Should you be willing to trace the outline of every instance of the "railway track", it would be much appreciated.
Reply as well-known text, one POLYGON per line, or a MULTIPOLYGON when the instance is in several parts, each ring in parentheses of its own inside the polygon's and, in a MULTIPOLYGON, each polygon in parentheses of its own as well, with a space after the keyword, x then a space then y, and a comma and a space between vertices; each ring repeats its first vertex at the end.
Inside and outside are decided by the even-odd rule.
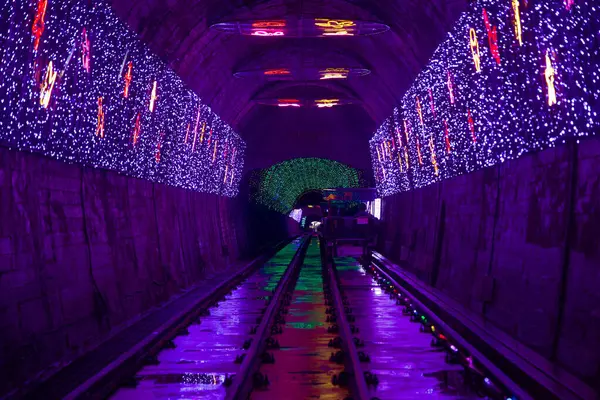
MULTIPOLYGON (((119 388, 111 393, 111 399, 124 400, 146 398, 160 399, 179 398, 212 399, 407 399, 431 396, 448 399, 532 399, 483 356, 473 351, 459 335, 440 321, 376 263, 363 265, 353 258, 327 258, 317 238, 304 237, 294 240, 225 296, 215 300, 211 306, 203 309, 190 325, 179 330, 176 337, 163 343, 162 350, 145 355, 143 368, 121 380, 119 388)), ((105 398, 91 395, 75 397, 105 398)))

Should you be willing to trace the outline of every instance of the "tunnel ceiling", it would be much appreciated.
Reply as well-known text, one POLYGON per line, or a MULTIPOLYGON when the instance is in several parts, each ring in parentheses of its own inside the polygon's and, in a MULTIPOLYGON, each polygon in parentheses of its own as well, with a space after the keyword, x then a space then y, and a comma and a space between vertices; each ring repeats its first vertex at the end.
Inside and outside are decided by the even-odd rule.
POLYGON ((224 120, 234 127, 248 143, 247 168, 263 168, 293 157, 326 157, 364 169, 370 169, 368 139, 379 124, 386 118, 466 6, 467 0, 326 0, 240 0, 236 1, 218 0, 187 1, 181 0, 112 0, 112 5, 118 16, 128 24, 150 48, 166 61, 224 120), (298 38, 241 36, 210 29, 211 25, 225 21, 268 20, 300 16, 307 18, 331 18, 364 21, 379 21, 389 26, 390 30, 379 35, 348 37, 298 38), (289 81, 270 81, 254 77, 236 78, 234 72, 247 70, 288 67, 302 69, 336 67, 368 68, 370 75, 343 80, 289 81), (256 103, 255 99, 288 97, 331 98, 348 98, 357 103, 329 109, 310 108, 293 110, 256 103))

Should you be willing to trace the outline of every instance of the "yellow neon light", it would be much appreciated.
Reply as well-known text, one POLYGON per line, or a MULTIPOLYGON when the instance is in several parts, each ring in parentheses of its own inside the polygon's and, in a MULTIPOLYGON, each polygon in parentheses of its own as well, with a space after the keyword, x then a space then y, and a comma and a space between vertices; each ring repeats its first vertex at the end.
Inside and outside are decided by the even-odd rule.
POLYGON ((436 158, 435 148, 433 140, 433 134, 430 138, 429 142, 429 146, 431 150, 432 154, 431 159, 434 169, 435 175, 438 176, 439 174, 438 166, 436 158))
POLYGON ((520 5, 519 0, 512 0, 512 7, 514 15, 514 24, 515 36, 520 46, 523 44, 522 39, 522 30, 520 14, 520 5))
POLYGON ((403 172, 403 164, 401 156, 401 154, 402 153, 398 152, 398 156, 397 154, 400 170, 400 172, 403 172))
POLYGON ((478 43, 477 36, 476 32, 474 28, 470 28, 470 46, 473 57, 475 68, 477 72, 481 72, 480 57, 479 45, 478 43))
POLYGON ((203 143, 205 131, 206 129, 206 121, 203 121, 202 124, 201 135, 200 139, 200 143, 203 143))
POLYGON ((97 123, 96 136, 97 136, 101 137, 99 138, 104 138, 104 133, 105 117, 103 109, 103 98, 99 96, 98 101, 97 123))
POLYGON ((315 104, 316 104, 318 108, 322 108, 326 107, 329 108, 334 106, 339 105, 339 99, 321 99, 319 100, 315 100, 315 104))
POLYGON ((151 94, 149 107, 149 111, 152 112, 154 111, 155 106, 155 102, 157 98, 157 81, 155 80, 153 84, 153 88, 151 94))
POLYGON ((548 89, 548 105, 551 106, 557 104, 557 99, 555 85, 555 75, 556 71, 552 65, 551 59, 549 55, 549 51, 548 50, 545 57, 546 65, 544 74, 548 89))
POLYGON ((214 163, 216 159, 217 150, 217 146, 218 140, 215 140, 214 145, 213 157, 212 162, 214 163))
POLYGON ((323 36, 349 35, 355 34, 349 30, 355 28, 355 23, 350 20, 343 20, 321 19, 315 19, 315 26, 323 29, 323 36))
POLYGON ((41 84, 40 89, 40 105, 44 108, 48 108, 51 98, 52 93, 56 80, 59 71, 54 71, 53 65, 53 61, 50 61, 46 72, 45 77, 41 84))
POLYGON ((409 160, 409 156, 408 151, 406 146, 404 149, 405 160, 406 162, 407 171, 410 167, 409 160))
POLYGON ((376 148, 377 152, 378 160, 381 164, 381 156, 379 148, 379 146, 377 146, 376 148))
POLYGON ((327 69, 319 71, 321 75, 320 79, 322 80, 329 79, 346 79, 348 76, 349 70, 346 68, 327 68, 327 69))

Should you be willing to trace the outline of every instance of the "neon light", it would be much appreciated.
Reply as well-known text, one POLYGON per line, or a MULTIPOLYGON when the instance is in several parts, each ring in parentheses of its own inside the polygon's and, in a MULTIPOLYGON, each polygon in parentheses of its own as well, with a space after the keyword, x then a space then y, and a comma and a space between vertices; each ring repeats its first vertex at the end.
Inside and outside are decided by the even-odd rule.
POLYGON ((44 108, 48 108, 51 98, 52 93, 57 77, 58 71, 54 71, 53 67, 53 63, 54 62, 50 61, 43 81, 42 82, 40 88, 40 105, 44 108))
POLYGON ((389 141, 384 142, 386 143, 387 152, 390 159, 392 159, 392 153, 390 147, 389 141))
POLYGON ((318 108, 331 108, 331 107, 339 105, 339 99, 322 99, 318 100, 315 100, 315 103, 318 108))
POLYGON ((481 72, 480 57, 479 45, 478 43, 477 36, 476 32, 474 28, 470 28, 470 46, 473 57, 475 68, 478 73, 481 72))
POLYGON ((400 172, 403 172, 403 165, 402 161, 401 154, 402 153, 398 152, 398 161, 400 169, 400 172))
POLYGON ((448 125, 446 120, 444 120, 445 135, 446 153, 449 154, 451 153, 451 145, 449 137, 449 132, 448 125))
POLYGON ((213 132, 212 127, 209 132, 209 136, 207 140, 207 144, 210 145, 212 138, 213 132))
POLYGON ((301 107, 300 101, 297 99, 278 99, 278 106, 281 107, 301 107))
POLYGON ((154 112, 155 104, 155 102, 157 98, 157 81, 155 80, 153 84, 153 87, 150 98, 149 110, 150 112, 154 112))
POLYGON ((449 94, 450 99, 450 103, 453 104, 455 103, 454 91, 453 87, 452 78, 450 71, 447 71, 447 83, 449 94))
POLYGON ((520 46, 523 44, 522 39, 522 31, 520 13, 520 5, 519 0, 512 0, 512 6, 514 17, 514 26, 515 36, 520 46))
POLYGON ((185 136, 184 144, 187 144, 188 142, 189 137, 189 133, 191 125, 189 122, 187 125, 186 135, 185 136))
POLYGON ((551 106, 557 104, 557 99, 555 85, 555 70, 552 65, 551 59, 548 50, 545 57, 546 65, 544 74, 547 85, 548 91, 548 105, 551 106))
POLYGON ((418 115, 419 115, 421 126, 425 125, 424 124, 423 118, 421 105, 420 101, 419 96, 416 96, 416 107, 418 115))
POLYGON ((252 23, 252 27, 255 28, 272 28, 285 27, 286 25, 286 21, 282 20, 278 21, 257 21, 252 23))
POLYGON ((379 146, 376 147, 378 158, 378 160, 381 164, 381 156, 379 148, 379 146))
POLYGON ((83 67, 88 73, 90 72, 91 56, 91 45, 85 28, 83 28, 82 35, 82 63, 83 67))
POLYGON ((155 156, 156 163, 160 163, 161 157, 161 151, 162 143, 164 136, 164 132, 161 132, 159 138, 157 145, 157 150, 155 156))
POLYGON ((477 139, 475 132, 475 127, 474 122, 470 109, 468 109, 468 122, 470 131, 472 135, 472 139, 474 143, 478 140, 477 139))
POLYGON ((409 160, 409 156, 407 147, 404 148, 404 149, 406 165, 407 167, 407 171, 410 167, 409 160))
POLYGON ((138 141, 141 134, 141 114, 142 113, 138 112, 135 123, 133 134, 133 146, 135 147, 138 141))
POLYGON ((436 113, 434 100, 432 90, 430 89, 428 89, 430 101, 430 105, 433 116, 436 117, 436 113))
POLYGON ((421 149, 419 138, 417 136, 416 141, 416 145, 418 156, 419 165, 423 165, 423 163, 421 149))
POLYGON ((564 0, 564 3, 567 10, 570 11, 571 7, 574 5, 575 1, 576 0, 564 0))
MULTIPOLYGON (((213 155, 212 162, 214 163, 216 159, 217 150, 217 146, 218 140, 215 140, 214 145, 213 155)), ((211 132, 212 134, 212 131, 211 132)))
POLYGON ((496 26, 492 26, 489 20, 488 14, 485 8, 483 8, 483 16, 486 29, 488 36, 488 40, 492 56, 495 60, 498 65, 502 64, 499 52, 498 43, 498 39, 497 28, 496 26))
POLYGON ((349 70, 346 68, 327 68, 327 69, 319 71, 321 75, 320 80, 333 79, 346 79, 348 76, 349 70))
POLYGON ((256 36, 264 36, 262 37, 269 36, 283 36, 285 32, 281 31, 271 31, 259 30, 251 33, 251 35, 256 36))
POLYGON ((225 168, 223 183, 226 184, 228 171, 228 165, 226 165, 225 168))
POLYGON ((104 134, 105 116, 103 109, 103 98, 99 96, 98 101, 97 122, 96 136, 99 136, 100 138, 104 138, 104 134))
POLYGON ((291 74, 291 71, 289 69, 285 68, 281 68, 279 69, 273 69, 265 70, 263 74, 268 76, 275 75, 287 75, 291 74))
POLYGON ((409 128, 406 120, 403 120, 404 127, 404 131, 406 140, 406 144, 408 147, 409 139, 408 141, 409 135, 409 128))
POLYGON ((402 145, 401 135, 400 130, 399 128, 396 128, 396 133, 398 140, 398 147, 400 148, 402 145))
POLYGON ((129 94, 129 90, 132 79, 132 75, 133 63, 130 61, 128 64, 128 68, 124 78, 125 83, 124 90, 123 94, 125 98, 128 98, 129 94))
POLYGON ((203 143, 204 137, 206 126, 206 121, 203 121, 202 124, 201 132, 200 143, 203 143))
POLYGON ((431 135, 429 142, 429 146, 432 153, 431 158, 432 164, 434 168, 434 172, 437 177, 439 175, 439 171, 437 162, 436 158, 435 147, 433 139, 433 135, 431 135))
POLYGON ((194 130, 194 138, 192 148, 192 154, 195 150, 195 148, 198 130, 198 126, 200 118, 201 113, 201 109, 199 106, 198 110, 197 117, 194 130))
POLYGON ((32 33, 34 37, 34 50, 36 51, 38 50, 40 41, 42 36, 45 29, 45 17, 47 6, 47 0, 39 0, 38 3, 37 9, 32 27, 32 33))
POLYGON ((354 33, 347 29, 350 28, 354 28, 356 24, 352 21, 348 20, 342 20, 324 19, 320 18, 315 20, 315 26, 322 28, 323 32, 322 35, 325 36, 348 35, 353 35, 354 33))

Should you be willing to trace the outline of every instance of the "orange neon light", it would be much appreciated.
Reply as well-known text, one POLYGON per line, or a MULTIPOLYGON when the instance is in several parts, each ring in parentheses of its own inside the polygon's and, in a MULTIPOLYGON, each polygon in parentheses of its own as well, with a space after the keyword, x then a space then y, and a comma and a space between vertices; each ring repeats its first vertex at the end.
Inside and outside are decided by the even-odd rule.
POLYGON ((433 135, 431 135, 429 142, 429 146, 432 153, 431 158, 432 164, 434 168, 434 172, 437 177, 439 174, 439 170, 436 158, 435 147, 433 139, 433 135))
POLYGON ((470 47, 473 57, 475 68, 477 72, 481 72, 480 57, 479 44, 477 38, 477 34, 474 28, 470 28, 470 47))
POLYGON ((141 113, 138 112, 135 123, 133 134, 133 146, 136 146, 137 143, 141 134, 141 113))
POLYGON ((379 148, 379 146, 377 146, 376 148, 377 152, 378 160, 381 164, 382 159, 381 161, 381 156, 379 148))
POLYGON ((418 113, 421 125, 422 127, 424 124, 421 105, 420 100, 418 96, 416 96, 416 105, 417 113, 418 113))
POLYGON ((392 150, 391 152, 389 141, 386 141, 385 143, 387 148, 387 152, 390 159, 392 159, 392 150))
POLYGON ((206 129, 206 121, 203 121, 202 124, 200 140, 200 143, 203 143, 205 131, 206 129))
POLYGON ((446 120, 444 120, 445 135, 446 153, 449 154, 451 153, 451 145, 449 136, 449 132, 448 125, 446 120))
POLYGON ((132 64, 131 60, 128 64, 128 68, 126 73, 124 76, 125 85, 123 94, 125 98, 128 98, 129 94, 129 90, 132 79, 133 62, 132 64))
POLYGON ((104 138, 104 134, 105 116, 103 108, 103 98, 99 96, 98 101, 97 123, 96 136, 97 136, 101 137, 99 138, 104 138))
POLYGON ((416 141, 416 145, 418 156, 419 165, 423 165, 423 163, 421 149, 419 138, 417 136, 416 141))
POLYGON ((50 102, 53 89, 56 82, 58 71, 54 71, 53 64, 50 60, 45 76, 41 84, 40 89, 40 105, 44 108, 48 108, 50 102))
POLYGON ((218 140, 215 140, 214 145, 213 155, 212 162, 213 163, 215 162, 217 153, 217 146, 218 140))
POLYGON ((38 50, 40 41, 42 36, 45 29, 45 17, 47 6, 47 0, 39 0, 38 3, 37 9, 32 27, 32 33, 34 37, 34 50, 36 51, 38 50))
POLYGON ((498 45, 498 38, 497 27, 492 25, 489 19, 488 13, 484 7, 483 10, 483 16, 484 22, 488 36, 488 40, 492 56, 495 60, 499 66, 501 64, 501 60, 498 45))
POLYGON ((520 1, 518 0, 512 0, 512 6, 514 17, 514 26, 515 36, 520 46, 523 44, 522 39, 522 30, 520 12, 520 1))
POLYGON ((432 91, 433 90, 429 89, 428 90, 430 101, 430 105, 433 116, 436 117, 436 113, 434 100, 432 91))
POLYGON ((153 87, 150 98, 149 110, 150 112, 154 112, 155 104, 157 97, 157 81, 155 80, 153 84, 153 87))
POLYGON ((470 109, 468 109, 468 122, 470 131, 472 135, 472 139, 474 143, 478 140, 477 139, 475 132, 475 127, 474 122, 470 109))
POLYGON ((286 25, 286 21, 282 20, 278 21, 257 21, 252 23, 252 27, 255 28, 276 28, 285 27, 286 25))
POLYGON ((343 20, 323 19, 319 18, 315 20, 315 26, 323 29, 322 36, 350 35, 348 36, 355 34, 349 29, 353 29, 355 26, 355 22, 348 20, 343 20))
POLYGON ((83 28, 82 35, 82 63, 83 67, 88 73, 90 72, 91 56, 91 45, 85 28, 83 28))
POLYGON ((160 163, 161 157, 161 152, 162 142, 164 137, 164 133, 163 131, 160 135, 157 145, 157 150, 155 156, 156 163, 160 163))
POLYGON ((552 64, 551 57, 550 59, 549 51, 547 51, 545 58, 546 65, 544 74, 548 90, 548 105, 551 106, 557 104, 557 98, 555 86, 555 74, 556 72, 552 64))
POLYGON ((447 83, 449 94, 450 99, 450 103, 453 104, 455 103, 454 90, 453 86, 452 77, 450 71, 447 71, 447 83))
POLYGON ((291 74, 291 71, 289 69, 285 68, 282 68, 278 69, 272 69, 266 70, 264 71, 264 75, 287 75, 291 74))
POLYGON ((192 148, 192 152, 196 151, 195 150, 196 140, 197 138, 199 119, 200 121, 201 109, 199 105, 198 110, 197 117, 194 130, 194 136, 192 148))

